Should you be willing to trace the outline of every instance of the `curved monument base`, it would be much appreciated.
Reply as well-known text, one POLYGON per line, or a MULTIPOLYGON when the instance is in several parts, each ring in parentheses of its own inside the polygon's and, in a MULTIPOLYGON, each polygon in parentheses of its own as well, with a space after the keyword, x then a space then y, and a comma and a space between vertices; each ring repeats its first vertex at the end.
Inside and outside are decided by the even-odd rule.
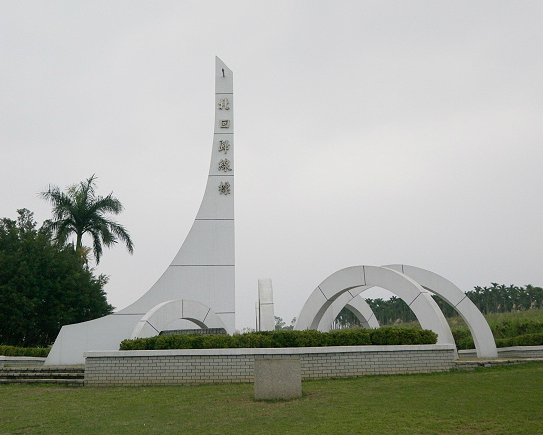
POLYGON ((234 332, 229 330, 219 317, 207 306, 196 301, 186 300, 174 300, 160 303, 143 316, 134 329, 131 335, 131 339, 151 337, 156 335, 163 331, 169 324, 177 320, 182 319, 188 320, 205 329, 210 328, 224 329, 229 333, 234 332))
POLYGON ((114 314, 93 320, 76 324, 63 326, 46 360, 44 365, 66 365, 85 364, 84 352, 91 350, 119 350, 119 346, 121 341, 130 337, 133 330, 141 318, 145 313, 140 314, 132 314, 126 315, 114 314))

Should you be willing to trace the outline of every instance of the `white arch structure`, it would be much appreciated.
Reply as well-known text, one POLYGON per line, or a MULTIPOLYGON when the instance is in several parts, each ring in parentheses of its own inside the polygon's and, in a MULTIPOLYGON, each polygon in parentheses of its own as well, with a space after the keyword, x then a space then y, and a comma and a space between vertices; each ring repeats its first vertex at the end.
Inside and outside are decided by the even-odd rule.
POLYGON ((473 337, 478 357, 483 358, 497 358, 498 355, 493 334, 486 320, 480 311, 467 295, 454 284, 445 278, 433 272, 413 266, 397 264, 384 266, 388 268, 396 270, 410 277, 420 284, 424 288, 440 297, 452 306, 459 314, 466 323, 473 337))
POLYGON ((189 320, 193 322, 201 328, 222 328, 226 329, 224 322, 207 306, 196 301, 190 300, 172 300, 158 304, 143 316, 132 332, 130 339, 150 337, 158 335, 167 325, 176 320, 181 319, 189 320))
POLYGON ((336 299, 344 294, 350 294, 350 300, 361 292, 373 286, 381 287, 394 293, 408 304, 413 311, 423 328, 433 330, 438 336, 438 344, 454 344, 454 340, 446 319, 428 291, 411 278, 393 269, 373 266, 355 266, 339 270, 328 277, 313 291, 304 305, 295 326, 295 330, 317 329, 326 312, 336 299))
MULTIPOLYGON (((395 270, 413 279, 425 289, 441 297, 455 309, 467 324, 474 340, 478 358, 497 358, 497 351, 493 335, 484 317, 472 301, 453 283, 441 276, 425 269, 407 265, 395 264, 382 267, 395 270)), ((358 295, 370 287, 363 286, 344 293, 335 299, 330 305, 318 324, 318 329, 324 331, 329 329, 332 322, 344 306, 351 309, 350 305, 356 304, 362 297, 358 295)), ((371 317, 373 313, 369 307, 370 313, 366 311, 363 315, 366 319, 371 317)))

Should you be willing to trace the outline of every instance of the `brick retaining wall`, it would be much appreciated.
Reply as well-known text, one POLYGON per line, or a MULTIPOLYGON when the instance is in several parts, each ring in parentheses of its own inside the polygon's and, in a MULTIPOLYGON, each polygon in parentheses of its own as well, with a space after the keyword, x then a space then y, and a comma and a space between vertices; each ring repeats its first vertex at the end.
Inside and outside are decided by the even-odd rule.
POLYGON ((271 357, 285 358, 291 356, 299 357, 301 362, 302 379, 315 379, 358 376, 365 375, 434 372, 449 370, 455 366, 456 353, 454 345, 412 345, 410 346, 351 346, 300 348, 250 349, 206 349, 135 351, 101 351, 86 352, 85 384, 91 386, 181 384, 252 382, 254 373, 254 358, 271 357))

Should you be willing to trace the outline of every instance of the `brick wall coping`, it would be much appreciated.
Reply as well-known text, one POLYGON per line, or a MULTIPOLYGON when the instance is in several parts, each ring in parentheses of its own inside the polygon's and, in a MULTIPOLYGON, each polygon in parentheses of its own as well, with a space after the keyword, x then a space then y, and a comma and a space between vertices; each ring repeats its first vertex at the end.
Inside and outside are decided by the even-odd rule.
POLYGON ((116 351, 89 351, 84 353, 85 358, 122 357, 143 357, 166 356, 210 356, 217 355, 221 356, 230 355, 283 355, 339 353, 362 352, 394 352, 428 350, 435 350, 440 351, 455 350, 454 344, 428 344, 426 345, 378 345, 356 346, 305 347, 265 348, 230 348, 208 349, 176 349, 154 350, 116 351))

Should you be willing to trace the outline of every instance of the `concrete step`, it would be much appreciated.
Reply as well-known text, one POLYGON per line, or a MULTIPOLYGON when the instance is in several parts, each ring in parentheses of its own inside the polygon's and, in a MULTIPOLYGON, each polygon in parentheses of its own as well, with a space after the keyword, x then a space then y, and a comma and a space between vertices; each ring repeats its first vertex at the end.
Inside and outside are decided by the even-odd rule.
POLYGON ((48 367, 5 367, 0 370, 0 385, 11 384, 44 384, 70 386, 84 386, 84 366, 50 366, 48 367))
POLYGON ((5 367, 0 370, 0 377, 2 373, 45 373, 80 373, 84 374, 84 367, 75 366, 51 366, 49 367, 5 367))
POLYGON ((45 384, 66 386, 75 387, 84 387, 84 379, 28 379, 14 378, 12 379, 0 379, 0 385, 15 384, 45 384))
POLYGON ((34 372, 21 372, 11 371, 9 372, 0 372, 0 379, 12 379, 16 378, 23 379, 84 379, 84 373, 74 372, 70 373, 56 372, 38 373, 34 372))

